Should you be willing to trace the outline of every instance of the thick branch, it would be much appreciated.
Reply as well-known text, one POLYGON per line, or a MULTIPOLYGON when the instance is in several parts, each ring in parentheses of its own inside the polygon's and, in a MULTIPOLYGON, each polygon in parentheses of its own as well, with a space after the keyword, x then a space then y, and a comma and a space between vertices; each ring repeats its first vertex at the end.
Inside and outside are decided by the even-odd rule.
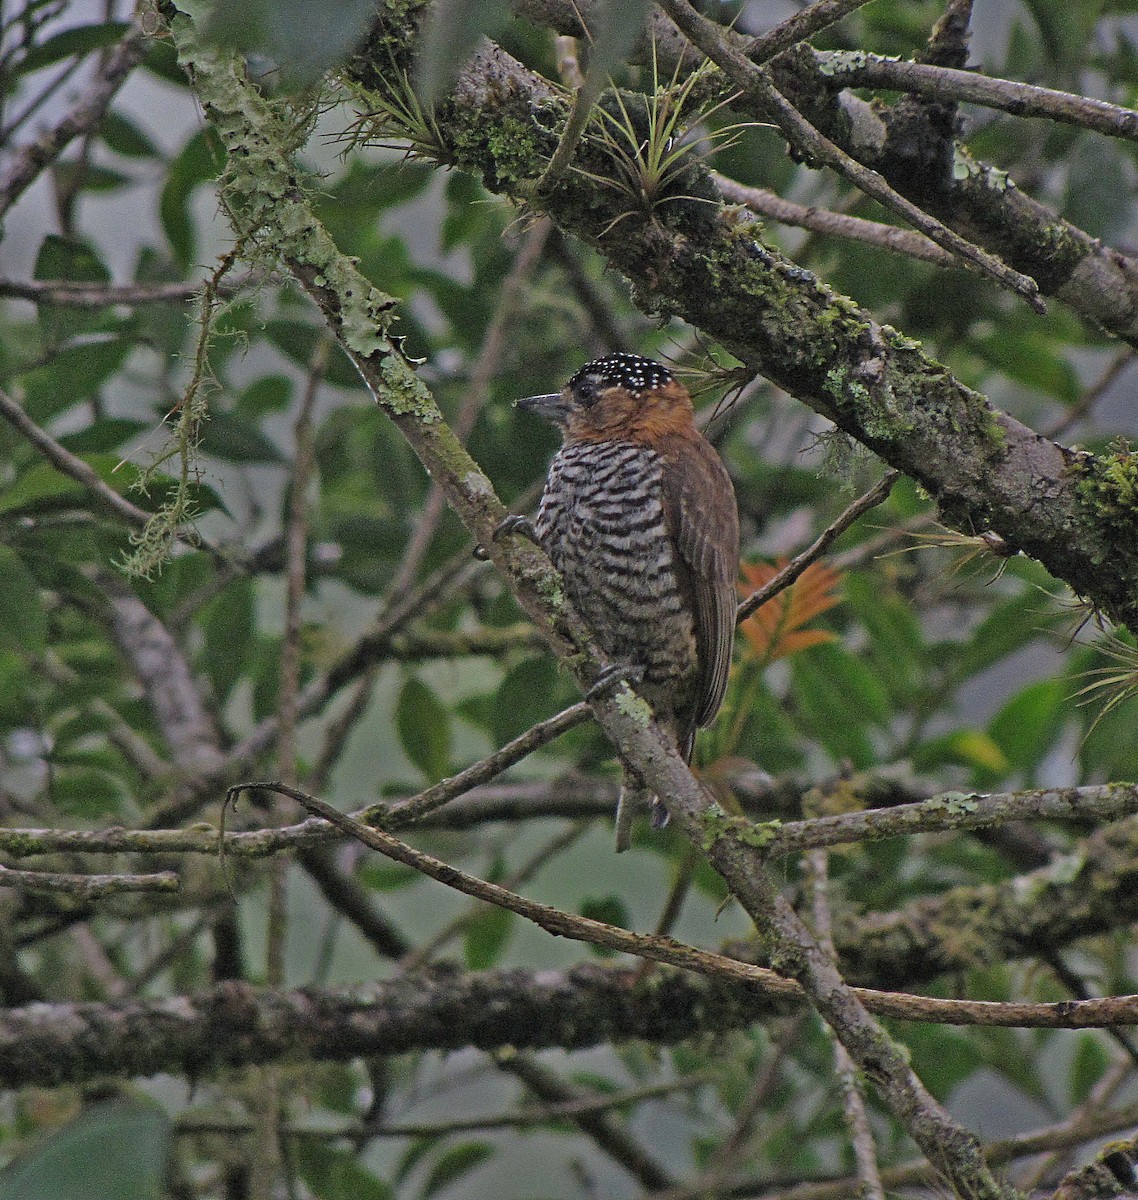
MULTIPOLYGON (((904 337, 762 244, 760 227, 736 212, 718 210, 706 179, 694 170, 683 186, 689 196, 703 188, 709 202, 678 201, 658 205, 647 215, 613 189, 598 188, 581 172, 568 172, 543 202, 560 226, 594 246, 631 280, 640 306, 656 316, 681 316, 718 340, 743 361, 798 397, 921 484, 939 501, 945 521, 969 532, 991 528, 1118 620, 1138 622, 1138 546, 1131 535, 1134 517, 1119 477, 1135 469, 1116 455, 1093 456, 1064 450, 992 406, 904 337)), ((522 196, 551 151, 565 102, 546 82, 500 50, 492 48, 477 55, 461 78, 445 116, 455 162, 479 173, 490 189, 522 196)), ((582 167, 603 175, 609 166, 599 150, 585 143, 582 167)), ((364 63, 355 68, 367 86, 383 87, 381 77, 364 63)))

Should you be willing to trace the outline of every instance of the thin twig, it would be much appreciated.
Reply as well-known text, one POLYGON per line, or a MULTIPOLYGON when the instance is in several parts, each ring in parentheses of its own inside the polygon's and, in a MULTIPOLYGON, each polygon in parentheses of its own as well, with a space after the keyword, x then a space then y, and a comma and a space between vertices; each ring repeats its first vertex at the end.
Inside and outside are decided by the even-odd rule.
MULTIPOLYGON (((985 1159, 990 1166, 999 1166, 1045 1152, 1080 1147, 1091 1141, 1138 1124, 1138 1103, 1110 1110, 1091 1120, 1083 1120, 1083 1114, 1010 1138, 989 1143, 982 1148, 985 1159)), ((861 1182, 857 1175, 837 1179, 807 1181, 782 1189, 772 1188, 769 1180, 762 1177, 739 1181, 724 1192, 726 1196, 752 1197, 761 1195, 764 1200, 846 1200, 857 1197, 861 1182)), ((913 1161, 881 1171, 883 1185, 892 1193, 907 1188, 940 1183, 935 1173, 925 1161, 913 1161)))
POLYGON ((408 825, 480 783, 495 777, 507 768, 591 717, 590 705, 582 701, 535 725, 490 755, 455 775, 434 785, 415 797, 395 804, 385 810, 378 810, 376 816, 387 827, 394 828, 408 825))
MULTIPOLYGON (((587 831, 591 823, 587 821, 577 821, 558 833, 544 844, 524 863, 501 882, 503 886, 513 891, 527 883, 551 859, 571 846, 587 831)), ((428 964, 446 944, 465 931, 485 910, 480 902, 459 914, 422 945, 410 952, 399 964, 401 971, 406 974, 413 973, 428 964)))
POLYGON ((1086 388, 1078 400, 1065 411, 1057 422, 1044 431, 1044 436, 1050 439, 1057 439, 1064 436, 1071 428, 1088 415, 1097 403, 1138 356, 1138 351, 1128 348, 1117 353, 1098 379, 1086 388))
MULTIPOLYGON (((182 304, 197 300, 201 293, 201 284, 185 283, 138 283, 119 285, 96 282, 61 280, 28 280, 0 279, 0 296, 27 300, 38 304, 87 309, 94 309, 117 305, 132 306, 148 304, 182 304)), ((267 282, 269 277, 258 273, 251 273, 234 282, 221 284, 217 290, 218 295, 228 297, 246 288, 267 282)))
POLYGON ((178 890, 180 880, 175 872, 169 871, 150 874, 77 874, 20 870, 0 865, 0 888, 7 887, 19 888, 34 892, 63 893, 84 901, 133 892, 174 892, 178 890))
MULTIPOLYGON (((504 1129, 522 1129, 631 1106, 647 1100, 665 1098, 678 1092, 685 1092, 714 1082, 715 1071, 700 1071, 660 1083, 525 1109, 515 1112, 489 1114, 436 1122, 351 1122, 336 1126, 288 1124, 281 1127, 282 1134, 292 1137, 330 1139, 389 1138, 417 1138, 442 1139, 458 1133, 504 1129)), ((223 1134, 245 1134, 253 1129, 252 1121, 201 1116, 188 1112, 177 1118, 176 1133, 184 1136, 214 1133, 223 1134)))
POLYGON ((1010 80, 985 76, 973 71, 887 58, 866 52, 830 51, 816 53, 824 74, 838 86, 895 90, 931 97, 937 100, 970 103, 1008 112, 1018 116, 1041 118, 1074 125, 1112 137, 1138 141, 1138 111, 1089 97, 1010 80))
POLYGON ((820 234, 845 238, 949 269, 961 267, 956 256, 943 249, 924 234, 879 222, 789 201, 767 189, 742 184, 717 172, 713 172, 713 178, 721 194, 728 202, 742 205, 755 213, 783 224, 803 228, 820 234))
POLYGON ((972 830, 1023 820, 1116 820, 1138 812, 1138 785, 1114 784, 1085 788, 1051 789, 992 794, 948 792, 914 803, 785 823, 775 821, 756 827, 742 818, 727 818, 745 823, 752 830, 761 829, 763 852, 775 856, 804 850, 949 829, 972 830))
MULTIPOLYGON (((227 803, 249 790, 270 790, 291 797, 308 810, 374 850, 464 894, 503 907, 542 927, 549 933, 707 975, 757 986, 763 993, 795 999, 806 998, 801 985, 766 968, 754 966, 665 937, 639 934, 532 900, 460 870, 342 812, 322 800, 277 781, 260 781, 236 785, 228 790, 227 803)), ((901 1019, 957 1024, 1068 1028, 1100 1027, 1138 1022, 1138 995, 1051 1004, 952 1000, 916 996, 851 987, 847 990, 871 1011, 901 1019)))
POLYGON ((819 536, 809 547, 796 556, 770 580, 739 604, 736 619, 737 624, 744 620, 770 599, 793 584, 811 564, 824 554, 831 544, 863 514, 880 504, 887 498, 900 475, 898 471, 890 470, 870 489, 845 509, 819 536))
POLYGON ((58 470, 81 485, 92 497, 100 509, 135 528, 144 528, 152 516, 127 500, 102 480, 94 469, 52 437, 31 419, 20 405, 4 391, 0 389, 0 414, 58 470))
POLYGON ((870 0, 816 0, 764 34, 758 36, 742 48, 746 57, 756 64, 760 64, 836 23, 852 12, 864 6, 870 0))
POLYGON ((24 192, 59 155, 73 139, 94 128, 104 116, 112 100, 127 78, 145 55, 147 42, 140 21, 136 20, 84 92, 82 97, 56 126, 22 148, 0 176, 0 220, 24 192))
POLYGON ((700 14, 685 0, 657 0, 660 6, 690 39, 762 108, 764 116, 776 123, 795 150, 809 161, 823 163, 904 219, 962 261, 1023 297, 1040 314, 1046 310, 1035 281, 956 233, 893 189, 880 174, 861 164, 822 134, 780 93, 766 72, 752 63, 722 35, 722 27, 700 14))
MULTIPOLYGON (((846 1124, 854 1151, 861 1200, 885 1200, 873 1135, 855 1061, 844 1047, 829 1030, 833 1046, 834 1060, 846 1124)), ((832 929, 832 914, 830 905, 828 856, 825 849, 811 850, 806 857, 806 880, 811 899, 810 907, 814 932, 822 949, 836 962, 837 958, 832 929)))
MULTIPOLYGON (((453 424, 455 435, 462 441, 469 436, 484 405, 507 344, 507 335, 517 315, 523 290, 541 257, 552 229, 552 223, 548 217, 541 217, 528 229, 517 252, 511 269, 500 287, 491 319, 453 424)), ((428 496, 412 537, 408 543, 397 573, 388 590, 388 596, 402 597, 411 586, 426 554, 446 504, 445 496, 436 483, 432 482, 428 496)))
POLYGON ((806 1012, 790 1019, 779 1033, 772 1037, 772 1048, 755 1077, 747 1094, 736 1110, 735 1122, 730 1134, 708 1159, 708 1167, 689 1183, 654 1196, 652 1200, 704 1200, 708 1197, 728 1194, 725 1185, 746 1151, 756 1122, 782 1077, 785 1064, 791 1048, 806 1023, 806 1012))
MULTIPOLYGON (((1027 819, 1107 822, 1138 813, 1138 785, 1112 784, 1072 788, 989 794, 943 793, 922 801, 792 822, 769 821, 757 824, 735 817, 745 835, 771 857, 816 847, 865 842, 920 833, 982 828, 1027 819)), ((252 859, 325 844, 341 836, 325 822, 311 818, 293 825, 219 834, 214 828, 175 828, 85 830, 0 827, 0 852, 23 857, 59 853, 106 854, 217 854, 222 844, 226 856, 252 859)), ((422 821, 423 827, 451 828, 445 821, 431 821, 437 808, 476 786, 472 780, 490 779, 541 745, 586 719, 586 707, 582 702, 526 732, 509 745, 457 775, 391 807, 373 805, 352 814, 363 823, 393 829, 422 821)), ((612 809, 616 786, 589 778, 579 783, 543 784, 536 794, 525 784, 492 797, 484 819, 491 821, 596 815, 612 809), (558 803, 559 785, 568 797, 565 803, 558 803)), ((466 818, 453 828, 466 829, 476 822, 466 818)))

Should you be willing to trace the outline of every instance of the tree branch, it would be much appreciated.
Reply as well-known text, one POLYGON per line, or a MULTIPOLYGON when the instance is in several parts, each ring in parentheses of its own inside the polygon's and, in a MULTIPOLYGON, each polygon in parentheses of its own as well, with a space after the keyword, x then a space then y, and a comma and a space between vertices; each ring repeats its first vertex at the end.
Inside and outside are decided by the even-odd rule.
POLYGON ((829 51, 817 52, 820 68, 831 76, 837 86, 899 90, 933 98, 941 102, 950 101, 978 104, 1020 116, 1044 118, 1085 128, 1113 137, 1138 141, 1138 112, 1097 99, 1010 80, 985 76, 972 71, 888 58, 866 52, 829 51))
POLYGON ((112 100, 135 67, 142 61, 147 49, 142 17, 140 15, 103 64, 83 96, 56 126, 46 132, 33 142, 23 146, 0 175, 0 220, 47 166, 57 158, 73 139, 91 131, 104 116, 112 100))

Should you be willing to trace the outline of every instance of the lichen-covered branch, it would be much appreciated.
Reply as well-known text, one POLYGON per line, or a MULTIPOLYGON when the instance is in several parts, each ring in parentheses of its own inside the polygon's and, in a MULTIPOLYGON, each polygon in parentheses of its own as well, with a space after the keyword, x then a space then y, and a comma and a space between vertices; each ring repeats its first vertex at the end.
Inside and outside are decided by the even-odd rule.
MULTIPOLYGON (((759 225, 737 211, 719 208, 708 179, 695 168, 683 179, 684 198, 644 211, 617 189, 599 187, 582 172, 568 172, 539 203, 562 228, 594 246, 629 278, 639 305, 652 315, 683 317, 923 485, 939 503, 945 521, 968 532, 992 529, 1117 620, 1138 622, 1138 549, 1132 536, 1138 464, 1126 453, 1096 457, 1063 449, 996 409, 907 339, 766 246, 759 225)), ((477 54, 439 114, 449 161, 478 173, 489 188, 533 204, 529 190, 553 149, 566 102, 546 81, 496 47, 477 54)), ((352 67, 363 86, 382 89, 384 62, 361 59, 352 67)), ((577 156, 583 172, 602 173, 609 167, 601 149, 586 142, 577 156)))

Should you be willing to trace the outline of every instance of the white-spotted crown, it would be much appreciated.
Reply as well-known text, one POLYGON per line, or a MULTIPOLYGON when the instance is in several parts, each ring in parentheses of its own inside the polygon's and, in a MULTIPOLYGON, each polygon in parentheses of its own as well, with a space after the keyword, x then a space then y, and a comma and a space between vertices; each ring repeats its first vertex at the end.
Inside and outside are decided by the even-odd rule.
POLYGON ((634 394, 662 387, 675 380, 672 372, 657 361, 639 355, 624 353, 615 353, 589 362, 579 369, 569 381, 568 386, 571 392, 588 392, 597 393, 612 387, 620 387, 634 394))

